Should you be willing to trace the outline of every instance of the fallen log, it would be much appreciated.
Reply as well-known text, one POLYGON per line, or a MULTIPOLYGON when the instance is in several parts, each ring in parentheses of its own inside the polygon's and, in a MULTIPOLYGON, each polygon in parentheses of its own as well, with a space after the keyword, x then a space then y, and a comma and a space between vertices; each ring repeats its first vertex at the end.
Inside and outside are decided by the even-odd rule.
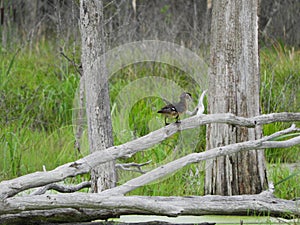
POLYGON ((0 223, 12 223, 20 221, 24 218, 28 221, 36 222, 39 221, 55 222, 66 221, 90 221, 96 219, 106 219, 119 217, 121 215, 139 214, 146 215, 161 215, 173 217, 184 215, 192 215, 196 216, 207 215, 264 215, 289 218, 294 216, 300 218, 300 201, 296 201, 280 199, 274 197, 271 192, 266 191, 256 195, 220 196, 200 196, 178 197, 122 196, 103 196, 98 194, 92 193, 52 194, 39 195, 35 196, 13 197, 0 202, 0 223))

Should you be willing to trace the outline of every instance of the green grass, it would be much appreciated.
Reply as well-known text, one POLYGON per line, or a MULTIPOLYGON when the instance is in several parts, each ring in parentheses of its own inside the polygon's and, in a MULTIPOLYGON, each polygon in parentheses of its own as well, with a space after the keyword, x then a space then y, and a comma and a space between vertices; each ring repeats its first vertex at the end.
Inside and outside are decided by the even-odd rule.
POLYGON ((25 127, 29 127, 33 129, 47 129, 56 128, 70 123, 72 116, 72 102, 78 81, 77 75, 73 74, 69 71, 67 62, 56 59, 57 55, 53 54, 53 50, 48 50, 35 54, 31 54, 25 49, 20 52, 16 57, 12 56, 7 53, 2 52, 3 59, 0 74, 0 89, 2 114, 0 120, 0 124, 5 124, 6 126, 10 124, 21 124, 25 127))
MULTIPOLYGON (((285 112, 300 112, 300 51, 293 48, 288 48, 278 41, 271 48, 262 50, 260 58, 261 60, 261 101, 262 113, 285 112)), ((267 159, 270 162, 278 161, 288 163, 299 162, 300 148, 297 146, 286 149, 269 149, 265 150, 267 159)), ((271 123, 273 124, 264 125, 263 129, 264 135, 268 135, 277 131, 289 127, 292 123, 271 123)), ((297 123, 298 127, 300 124, 297 123)))
POLYGON ((25 48, 19 50, 14 53, 10 53, 1 49, 1 56, 0 81, 0 94, 1 98, 0 103, 0 147, 1 151, 0 170, 0 179, 3 180, 22 175, 42 169, 43 164, 49 170, 61 164, 74 159, 74 140, 71 121, 72 113, 73 98, 78 82, 77 76, 69 70, 67 62, 58 58, 53 49, 47 46, 43 46, 40 50, 34 53, 25 48))
POLYGON ((291 112, 300 112, 300 106, 299 102, 300 96, 299 86, 300 80, 300 55, 299 50, 295 50, 294 48, 287 48, 279 42, 273 45, 273 48, 265 49, 261 50, 260 58, 261 62, 261 66, 260 70, 261 74, 261 102, 262 112, 265 113, 280 112, 284 111, 291 112))
POLYGON ((74 139, 72 131, 69 127, 62 127, 51 132, 33 130, 27 127, 9 127, 1 131, 1 137, 0 141, 1 145, 1 149, 0 180, 11 178, 37 171, 42 171, 44 165, 47 170, 50 170, 66 162, 75 160, 74 147, 74 139))
MULTIPOLYGON (((8 179, 43 169, 43 165, 49 170, 70 161, 82 156, 74 149, 74 138, 72 121, 73 101, 79 82, 79 78, 74 69, 64 58, 60 57, 55 48, 45 44, 35 49, 21 48, 17 51, 6 51, 1 48, 0 87, 0 180, 8 179)), ((147 62, 128 66, 114 74, 110 80, 110 93, 115 145, 140 137, 152 131, 164 126, 164 119, 155 112, 166 103, 160 98, 159 93, 164 91, 163 84, 156 82, 151 85, 142 79, 151 76, 154 81, 160 77, 167 79, 196 96, 201 90, 190 77, 180 70, 165 64, 147 62), (154 91, 155 95, 146 95, 146 91, 154 91), (152 90, 145 90, 145 86, 151 86, 152 90), (130 99, 124 97, 130 91, 130 99)), ((261 49, 261 99, 262 113, 280 112, 284 111, 299 112, 300 52, 277 43, 270 49, 261 49)), ((205 127, 181 132, 143 152, 137 153, 133 157, 121 162, 129 162, 133 161, 141 163, 152 160, 151 164, 142 168, 146 171, 192 152, 202 152, 205 148, 205 127)), ((204 169, 202 164, 189 166, 161 180, 137 189, 129 194, 144 195, 202 195, 204 188, 204 169)), ((270 166, 269 179, 277 183, 284 179, 285 181, 277 185, 276 195, 285 198, 299 197, 299 191, 296 187, 299 182, 299 175, 291 176, 293 172, 280 167, 281 163, 298 162, 300 153, 299 146, 287 149, 266 149, 266 156, 267 162, 276 166, 270 166)), ((263 126, 264 136, 272 133, 291 125, 284 123, 275 123, 263 126)), ((119 184, 140 174, 129 173, 120 172, 119 184)), ((81 155, 89 154, 86 133, 83 133, 81 155)), ((76 182, 86 178, 85 176, 67 180, 69 182, 76 182)), ((177 101, 178 95, 174 92, 172 101, 177 101)), ((197 102, 197 96, 193 103, 197 102)))
POLYGON ((283 164, 279 161, 271 164, 269 164, 268 168, 269 174, 268 178, 273 181, 275 188, 275 195, 280 198, 291 199, 293 199, 300 196, 299 181, 300 183, 300 170, 298 166, 298 169, 293 170, 290 168, 285 164, 283 164))

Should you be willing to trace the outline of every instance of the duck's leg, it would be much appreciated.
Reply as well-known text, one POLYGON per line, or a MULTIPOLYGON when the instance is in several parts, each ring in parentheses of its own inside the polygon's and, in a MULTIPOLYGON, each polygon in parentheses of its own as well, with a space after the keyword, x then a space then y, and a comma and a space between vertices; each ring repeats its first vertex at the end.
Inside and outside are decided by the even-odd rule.
POLYGON ((169 123, 167 123, 167 117, 165 117, 165 125, 169 125, 169 123))
POLYGON ((181 121, 179 119, 179 114, 178 116, 177 114, 175 123, 180 123, 181 121))

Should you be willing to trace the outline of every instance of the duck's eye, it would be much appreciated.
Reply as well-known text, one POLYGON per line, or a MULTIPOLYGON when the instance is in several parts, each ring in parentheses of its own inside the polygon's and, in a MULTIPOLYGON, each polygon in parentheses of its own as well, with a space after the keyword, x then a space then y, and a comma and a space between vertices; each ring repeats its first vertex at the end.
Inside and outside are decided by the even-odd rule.
POLYGON ((176 108, 174 107, 171 108, 172 111, 176 111, 176 108))

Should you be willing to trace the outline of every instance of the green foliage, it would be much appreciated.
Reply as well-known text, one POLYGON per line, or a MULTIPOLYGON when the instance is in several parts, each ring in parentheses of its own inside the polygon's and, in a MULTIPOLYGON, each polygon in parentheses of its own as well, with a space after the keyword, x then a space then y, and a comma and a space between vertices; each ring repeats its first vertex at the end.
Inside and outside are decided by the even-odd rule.
POLYGON ((204 195, 204 179, 205 171, 203 166, 196 165, 192 165, 184 168, 182 170, 175 173, 158 181, 145 186, 139 188, 131 192, 130 195, 140 195, 161 196, 181 196, 200 195, 204 195))
MULTIPOLYGON (((260 58, 261 62, 261 101, 262 113, 285 112, 300 112, 300 90, 299 86, 300 80, 300 52, 295 50, 294 48, 289 48, 277 41, 270 50, 270 48, 261 50, 260 58)), ((300 148, 297 146, 283 149, 266 149, 265 152, 266 158, 269 163, 269 180, 274 182, 275 186, 275 194, 277 197, 291 199, 300 196, 299 187, 299 183, 300 173, 296 171, 292 171, 283 163, 299 163, 300 148)), ((292 124, 289 123, 273 123, 262 126, 264 135, 269 135, 277 131, 287 128, 292 124)), ((297 133, 293 134, 287 135, 278 138, 283 139, 288 139, 295 135, 300 135, 297 133)), ((299 122, 295 124, 299 127, 299 122)))
POLYGON ((273 181, 274 182, 275 190, 275 195, 280 198, 293 199, 300 196, 299 182, 300 180, 300 169, 299 167, 294 170, 287 164, 283 164, 278 160, 279 161, 269 165, 269 174, 268 176, 269 180, 273 181))
MULTIPOLYGON (((280 42, 276 42, 271 48, 262 49, 260 54, 261 66, 261 101, 262 113, 287 112, 300 112, 300 90, 299 86, 300 82, 300 52, 295 50, 294 48, 289 48, 285 46, 280 42)), ((299 162, 300 148, 296 146, 286 149, 266 149, 266 157, 269 162, 273 162, 278 160, 281 162, 299 162)), ((269 135, 279 130, 285 129, 291 125, 286 123, 271 123, 273 124, 264 125, 263 130, 264 135, 269 135)))
POLYGON ((0 143, 1 152, 0 169, 0 180, 7 179, 27 174, 33 172, 42 170, 44 165, 47 170, 50 170, 62 164, 76 159, 76 155, 74 153, 74 139, 72 131, 69 127, 62 127, 51 132, 33 130, 28 127, 16 126, 9 126, 1 130, 0 143))
POLYGON ((300 52, 295 50, 294 48, 289 48, 285 46, 280 43, 275 43, 271 49, 262 49, 260 53, 261 66, 260 71, 261 69, 261 101, 262 113, 286 112, 300 112, 300 107, 299 103, 300 95, 299 87, 300 79, 300 52))
POLYGON ((0 180, 7 179, 40 170, 44 164, 47 170, 52 169, 61 164, 75 159, 74 148, 74 139, 71 121, 74 94, 78 84, 78 77, 68 67, 68 63, 57 56, 52 48, 48 46, 43 46, 38 49, 40 50, 33 53, 28 48, 20 48, 13 54, 1 48, 1 59, 0 78, 0 147, 1 151, 0 164, 0 180))
POLYGON ((63 125, 70 124, 72 116, 72 111, 73 97, 77 87, 78 81, 77 75, 70 73, 67 62, 59 60, 53 49, 49 49, 45 46, 44 50, 35 54, 31 54, 28 50, 24 49, 17 55, 16 54, 11 55, 6 52, 2 52, 2 62, 0 74, 0 94, 1 98, 0 105, 2 109, 0 113, 0 122, 1 126, 5 126, 17 124, 34 129, 49 129, 56 128, 63 125))

